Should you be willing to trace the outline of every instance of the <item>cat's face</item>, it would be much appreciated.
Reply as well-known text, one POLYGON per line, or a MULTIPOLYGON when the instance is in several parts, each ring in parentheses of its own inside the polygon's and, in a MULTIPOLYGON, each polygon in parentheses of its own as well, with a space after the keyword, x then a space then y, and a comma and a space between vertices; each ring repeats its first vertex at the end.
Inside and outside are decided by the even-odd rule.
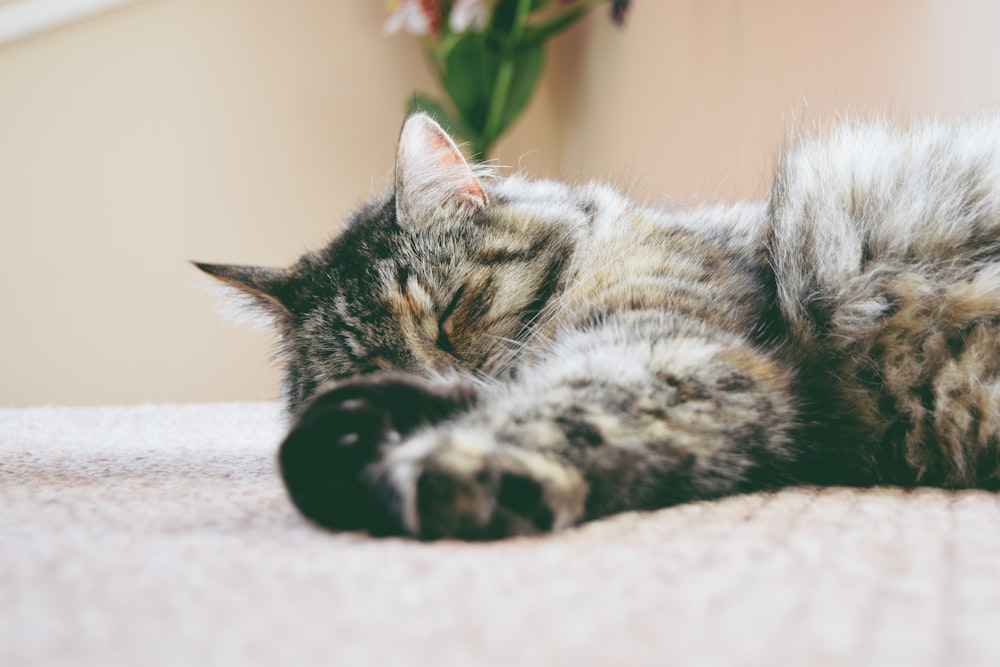
POLYGON ((566 251, 557 230, 510 207, 501 193, 491 198, 446 133, 427 116, 412 115, 404 125, 397 155, 394 191, 366 205, 349 219, 342 234, 321 251, 307 254, 287 270, 197 263, 198 267, 249 297, 255 310, 271 315, 279 333, 279 355, 286 364, 285 394, 290 410, 295 411, 324 383, 379 370, 397 370, 433 376, 456 371, 495 376, 508 370, 519 346, 540 311, 557 287, 566 251))

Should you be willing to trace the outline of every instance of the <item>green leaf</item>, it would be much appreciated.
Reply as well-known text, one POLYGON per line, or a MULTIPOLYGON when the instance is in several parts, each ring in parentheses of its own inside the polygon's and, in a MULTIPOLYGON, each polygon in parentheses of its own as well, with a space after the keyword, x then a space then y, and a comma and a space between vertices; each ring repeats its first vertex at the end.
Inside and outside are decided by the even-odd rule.
POLYGON ((500 59, 500 53, 494 42, 489 41, 478 33, 465 33, 451 48, 446 59, 443 83, 446 90, 464 122, 480 136, 484 132, 493 82, 495 81, 500 59))
POLYGON ((453 33, 445 27, 442 31, 442 34, 439 42, 434 50, 434 55, 439 63, 445 63, 455 45, 462 37, 462 33, 453 33))
POLYGON ((501 125, 498 129, 497 136, 506 131, 513 123, 532 97, 543 67, 545 53, 544 44, 538 44, 524 45, 514 56, 514 73, 506 105, 503 113, 501 125))
POLYGON ((502 34, 508 33, 512 28, 517 11, 518 1, 516 0, 500 1, 495 8, 492 20, 491 28, 495 33, 502 34))

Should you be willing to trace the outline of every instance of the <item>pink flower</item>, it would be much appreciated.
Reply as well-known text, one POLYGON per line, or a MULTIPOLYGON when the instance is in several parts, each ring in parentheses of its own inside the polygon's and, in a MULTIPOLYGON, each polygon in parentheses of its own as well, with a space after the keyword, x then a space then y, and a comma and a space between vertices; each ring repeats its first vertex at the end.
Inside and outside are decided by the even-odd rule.
POLYGON ((451 30, 456 33, 461 33, 471 29, 478 32, 484 30, 488 25, 492 15, 494 1, 486 0, 456 0, 450 14, 449 23, 451 30))
POLYGON ((399 0, 390 3, 390 7, 396 7, 383 26, 383 34, 394 34, 401 29, 415 35, 437 34, 440 27, 440 18, 439 9, 433 0, 399 0))

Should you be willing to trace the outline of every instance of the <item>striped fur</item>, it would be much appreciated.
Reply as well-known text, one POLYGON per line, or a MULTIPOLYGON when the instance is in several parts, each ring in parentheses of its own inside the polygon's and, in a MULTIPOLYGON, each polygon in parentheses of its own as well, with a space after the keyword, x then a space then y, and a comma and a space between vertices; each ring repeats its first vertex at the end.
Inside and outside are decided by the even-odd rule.
POLYGON ((493 178, 467 165, 450 139, 429 117, 416 114, 403 125, 393 190, 357 211, 338 238, 286 270, 220 265, 198 265, 248 296, 276 322, 286 369, 285 395, 294 423, 278 457, 292 498, 305 515, 326 527, 418 536, 479 539, 554 530, 606 514, 796 483, 882 483, 996 487, 1000 478, 1000 123, 990 118, 957 126, 930 124, 903 131, 888 123, 848 125, 826 137, 804 139, 784 156, 767 200, 679 212, 648 208, 605 186, 493 178))

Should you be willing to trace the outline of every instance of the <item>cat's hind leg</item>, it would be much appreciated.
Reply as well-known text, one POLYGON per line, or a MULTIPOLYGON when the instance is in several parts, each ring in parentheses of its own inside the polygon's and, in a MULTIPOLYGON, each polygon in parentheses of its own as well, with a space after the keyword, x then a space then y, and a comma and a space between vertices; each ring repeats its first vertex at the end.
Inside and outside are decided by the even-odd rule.
POLYGON ((835 309, 828 338, 832 352, 830 370, 839 383, 840 411, 852 417, 871 441, 877 481, 910 484, 931 484, 955 487, 1000 486, 1000 264, 923 266, 905 267, 875 279, 855 280, 857 294, 851 297, 847 288, 841 305, 835 309))

